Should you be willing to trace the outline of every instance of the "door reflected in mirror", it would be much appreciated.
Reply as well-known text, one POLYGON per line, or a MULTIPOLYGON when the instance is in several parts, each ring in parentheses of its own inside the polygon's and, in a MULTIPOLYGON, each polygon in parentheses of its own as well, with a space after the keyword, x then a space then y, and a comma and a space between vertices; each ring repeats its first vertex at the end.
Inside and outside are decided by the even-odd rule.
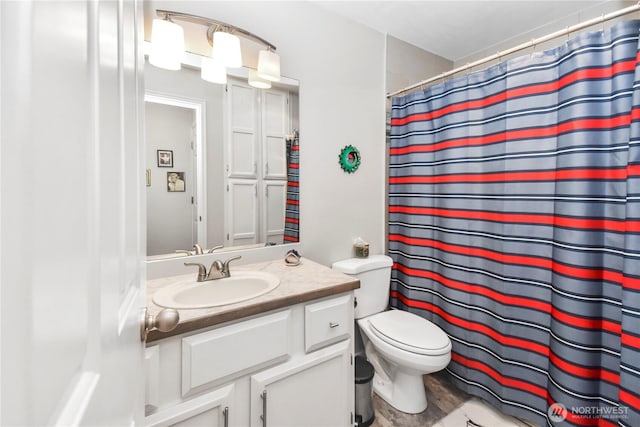
POLYGON ((145 69, 145 123, 147 186, 147 256, 154 259, 170 256, 185 256, 185 251, 194 251, 195 244, 205 251, 215 247, 232 248, 253 247, 298 242, 299 213, 298 158, 298 85, 295 80, 285 79, 285 84, 274 84, 271 89, 257 89, 249 86, 244 79, 230 77, 226 86, 210 83, 200 79, 200 70, 183 66, 180 71, 167 71, 148 65, 145 69), (174 175, 181 178, 180 189, 169 186, 174 175), (160 161, 160 154, 171 153, 171 164, 160 161))

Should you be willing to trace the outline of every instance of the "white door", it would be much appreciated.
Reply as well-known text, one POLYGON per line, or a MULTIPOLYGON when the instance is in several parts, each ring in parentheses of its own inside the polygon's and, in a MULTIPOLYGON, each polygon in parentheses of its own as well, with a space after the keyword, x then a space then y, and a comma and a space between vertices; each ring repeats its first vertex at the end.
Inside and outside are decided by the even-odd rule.
POLYGON ((199 209, 197 195, 198 193, 204 190, 198 187, 198 177, 197 179, 198 171, 197 140, 197 124, 195 118, 191 126, 190 137, 191 159, 189 182, 190 182, 190 188, 187 192, 191 195, 192 215, 192 239, 193 243, 198 243, 206 248, 207 246, 206 242, 200 243, 198 232, 199 232, 200 221, 203 221, 199 214, 199 209))
POLYGON ((141 149, 141 66, 142 6, 135 1, 122 0, 50 2, 28 1, 0 2, 1 138, 0 152, 1 366, 0 425, 131 425, 143 416, 143 347, 139 337, 141 310, 144 304, 144 238, 142 192, 144 185, 143 153, 141 149))

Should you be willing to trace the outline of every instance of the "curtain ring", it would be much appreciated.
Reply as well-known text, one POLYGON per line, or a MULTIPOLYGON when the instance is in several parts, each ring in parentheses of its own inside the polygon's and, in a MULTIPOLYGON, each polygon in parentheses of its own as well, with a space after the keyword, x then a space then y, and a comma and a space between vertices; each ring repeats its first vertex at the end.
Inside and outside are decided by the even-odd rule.
POLYGON ((531 55, 532 59, 536 51, 537 45, 535 43, 535 38, 532 38, 530 44, 531 42, 532 51, 530 57, 531 55))

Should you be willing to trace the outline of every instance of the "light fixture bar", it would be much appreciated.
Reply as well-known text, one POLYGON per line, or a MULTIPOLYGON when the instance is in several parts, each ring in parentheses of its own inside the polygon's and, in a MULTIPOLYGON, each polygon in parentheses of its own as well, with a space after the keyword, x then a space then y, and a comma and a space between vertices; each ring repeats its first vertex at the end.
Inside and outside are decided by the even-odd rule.
POLYGON ((272 44, 264 39, 248 31, 233 25, 224 22, 202 17, 195 15, 179 12, 157 9, 156 12, 159 17, 167 17, 171 19, 184 21, 198 24, 208 26, 207 35, 207 39, 210 45, 213 45, 213 41, 212 37, 214 32, 222 28, 226 28, 233 32, 239 33, 246 37, 258 42, 275 51, 276 47, 272 44))

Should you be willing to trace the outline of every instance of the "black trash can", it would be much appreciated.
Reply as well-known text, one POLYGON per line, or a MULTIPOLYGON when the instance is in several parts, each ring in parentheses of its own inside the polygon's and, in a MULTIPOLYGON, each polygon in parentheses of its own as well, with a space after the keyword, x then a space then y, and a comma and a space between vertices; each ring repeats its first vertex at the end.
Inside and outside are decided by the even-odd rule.
POLYGON ((372 382, 374 375, 374 369, 372 364, 367 361, 365 357, 356 356, 355 361, 355 420, 358 427, 368 427, 375 421, 375 415, 373 407, 372 394, 372 382))

